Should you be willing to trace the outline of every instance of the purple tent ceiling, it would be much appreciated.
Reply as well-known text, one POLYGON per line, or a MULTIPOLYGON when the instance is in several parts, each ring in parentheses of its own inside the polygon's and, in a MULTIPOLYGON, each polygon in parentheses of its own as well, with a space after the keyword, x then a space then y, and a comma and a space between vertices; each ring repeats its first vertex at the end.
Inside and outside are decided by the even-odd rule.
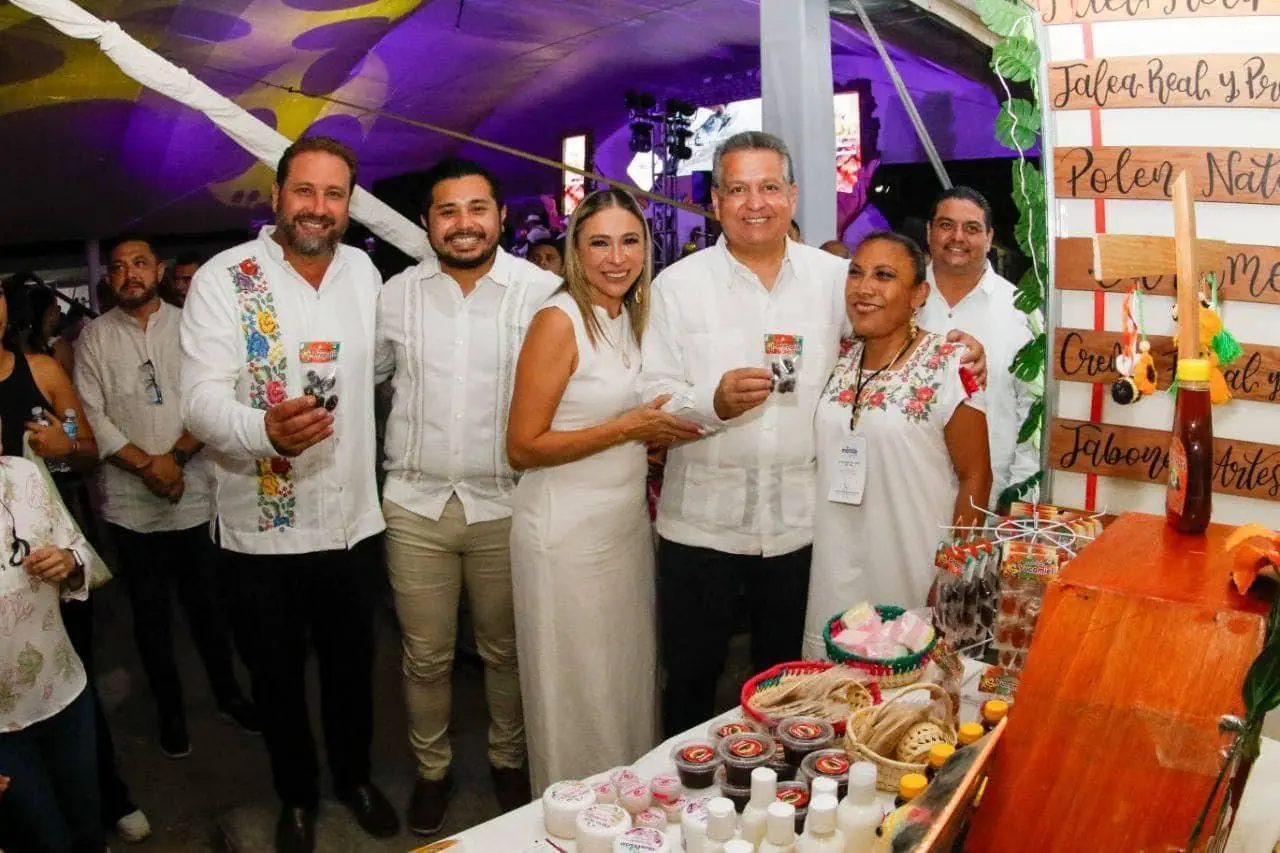
MULTIPOLYGON (((618 178, 626 162, 623 92, 630 87, 704 103, 758 95, 759 46, 758 5, 752 0, 462 0, 93 0, 81 4, 98 16, 119 22, 127 31, 291 137, 306 131, 334 135, 353 145, 361 159, 361 183, 425 168, 447 152, 475 156, 495 168, 511 188, 531 194, 554 191, 559 176, 544 167, 463 144, 375 112, 342 107, 260 83, 271 83, 446 127, 556 159, 562 134, 590 129, 598 142, 598 166, 618 178)), ((159 233, 188 233, 240 227, 264 213, 272 176, 201 116, 128 80, 90 43, 70 41, 7 4, 0 7, 0 176, 8 201, 0 210, 0 244, 106 236, 128 228, 159 233)), ((998 101, 987 87, 908 51, 896 50, 895 56, 945 160, 1010 156, 991 139, 998 101)), ((886 163, 925 159, 883 68, 863 33, 838 24, 832 28, 836 85, 869 79, 880 124, 879 148, 886 163)))

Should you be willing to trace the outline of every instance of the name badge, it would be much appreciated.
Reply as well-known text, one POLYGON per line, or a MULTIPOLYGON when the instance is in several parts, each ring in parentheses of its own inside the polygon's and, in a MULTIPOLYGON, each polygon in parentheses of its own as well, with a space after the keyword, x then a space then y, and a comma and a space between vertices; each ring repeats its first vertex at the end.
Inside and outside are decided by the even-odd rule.
POLYGON ((836 455, 829 463, 831 487, 828 496, 828 501, 846 504, 862 505, 868 474, 868 448, 866 436, 860 435, 851 435, 844 438, 836 455))

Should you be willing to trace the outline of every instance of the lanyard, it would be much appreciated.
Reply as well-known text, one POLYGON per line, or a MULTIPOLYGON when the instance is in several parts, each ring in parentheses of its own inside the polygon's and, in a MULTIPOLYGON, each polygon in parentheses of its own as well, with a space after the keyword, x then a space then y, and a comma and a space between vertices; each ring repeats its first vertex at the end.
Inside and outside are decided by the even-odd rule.
POLYGON ((855 394, 851 405, 850 422, 850 432, 855 431, 859 417, 863 391, 881 375, 902 357, 915 341, 916 335, 912 333, 904 344, 888 363, 871 373, 870 377, 864 377, 863 365, 865 358, 865 342, 859 356, 855 394))

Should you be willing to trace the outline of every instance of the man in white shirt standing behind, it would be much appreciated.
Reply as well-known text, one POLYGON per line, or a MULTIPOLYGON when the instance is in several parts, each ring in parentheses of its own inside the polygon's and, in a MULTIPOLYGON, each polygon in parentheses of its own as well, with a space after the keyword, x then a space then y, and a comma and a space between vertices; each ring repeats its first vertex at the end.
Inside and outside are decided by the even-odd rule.
POLYGON ((132 607, 135 641, 158 710, 160 748, 167 757, 182 758, 190 753, 180 678, 174 656, 172 600, 175 592, 185 611, 220 712, 250 732, 259 731, 256 711, 243 697, 233 674, 231 646, 222 612, 207 527, 211 516, 211 495, 198 440, 183 427, 180 390, 181 350, 179 340, 180 310, 162 300, 157 292, 164 268, 148 239, 127 237, 118 240, 108 253, 108 280, 118 299, 117 306, 88 324, 79 339, 75 383, 103 459, 111 463, 100 470, 104 496, 102 513, 112 530, 132 607))
POLYGON ((198 270, 182 314, 183 408, 188 429, 213 450, 216 463, 215 521, 224 569, 229 574, 234 624, 247 655, 276 789, 283 803, 274 838, 278 851, 313 851, 318 799, 318 762, 308 720, 304 678, 309 639, 316 653, 321 685, 321 716, 335 793, 370 835, 389 838, 398 832, 398 816, 385 797, 371 782, 373 614, 371 579, 378 570, 376 537, 385 527, 377 504, 373 390, 374 330, 380 276, 365 252, 339 243, 349 221, 350 197, 356 183, 356 158, 345 145, 325 137, 303 137, 288 148, 280 160, 272 196, 277 225, 264 228, 257 239, 218 254, 198 270))
POLYGON ((848 261, 787 238, 797 199, 790 156, 781 140, 766 133, 748 132, 729 137, 716 152, 712 172, 713 202, 724 236, 713 246, 689 256, 665 270, 654 283, 652 315, 643 346, 642 400, 671 393, 670 410, 714 428, 716 434, 669 451, 657 518, 661 643, 666 682, 663 698, 663 727, 668 737, 713 716, 716 681, 724 669, 737 592, 744 583, 750 618, 752 664, 757 671, 800 656, 810 568, 816 479, 812 416, 835 361, 845 320, 844 291, 848 261), (766 344, 791 347, 798 370, 794 390, 771 391, 771 371, 765 368, 766 344))
POLYGON ((990 366, 985 396, 991 460, 993 469, 992 506, 1006 488, 1017 485, 1040 470, 1039 454, 1031 443, 1018 443, 1018 434, 1032 404, 1030 388, 1012 373, 1011 364, 1018 351, 1033 338, 1027 315, 1015 306, 1016 287, 996 273, 988 261, 993 235, 992 210, 986 198, 972 188, 957 186, 938 195, 927 226, 931 260, 927 273, 930 291, 926 304, 920 311, 919 326, 932 330, 957 328, 977 338, 984 346, 990 366))
POLYGON ((506 428, 517 355, 534 313, 562 282, 559 277, 500 249, 498 242, 506 213, 496 179, 477 163, 446 159, 426 173, 422 220, 435 254, 387 281, 378 302, 377 380, 392 377, 394 398, 387 426, 384 503, 389 571, 403 636, 403 668, 412 747, 419 775, 406 814, 412 832, 428 836, 440 831, 452 786, 450 741, 451 681, 460 593, 466 587, 478 650, 485 667, 485 688, 490 715, 489 758, 498 802, 505 812, 530 801, 517 660, 509 550, 511 493, 516 479, 506 457, 506 428))

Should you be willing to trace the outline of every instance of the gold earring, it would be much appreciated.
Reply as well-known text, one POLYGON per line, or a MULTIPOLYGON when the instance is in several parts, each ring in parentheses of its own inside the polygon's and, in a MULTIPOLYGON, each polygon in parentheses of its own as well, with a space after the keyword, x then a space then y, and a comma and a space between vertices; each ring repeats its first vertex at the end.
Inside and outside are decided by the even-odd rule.
POLYGON ((909 321, 909 340, 914 340, 918 334, 918 327, 915 315, 913 314, 909 321))

